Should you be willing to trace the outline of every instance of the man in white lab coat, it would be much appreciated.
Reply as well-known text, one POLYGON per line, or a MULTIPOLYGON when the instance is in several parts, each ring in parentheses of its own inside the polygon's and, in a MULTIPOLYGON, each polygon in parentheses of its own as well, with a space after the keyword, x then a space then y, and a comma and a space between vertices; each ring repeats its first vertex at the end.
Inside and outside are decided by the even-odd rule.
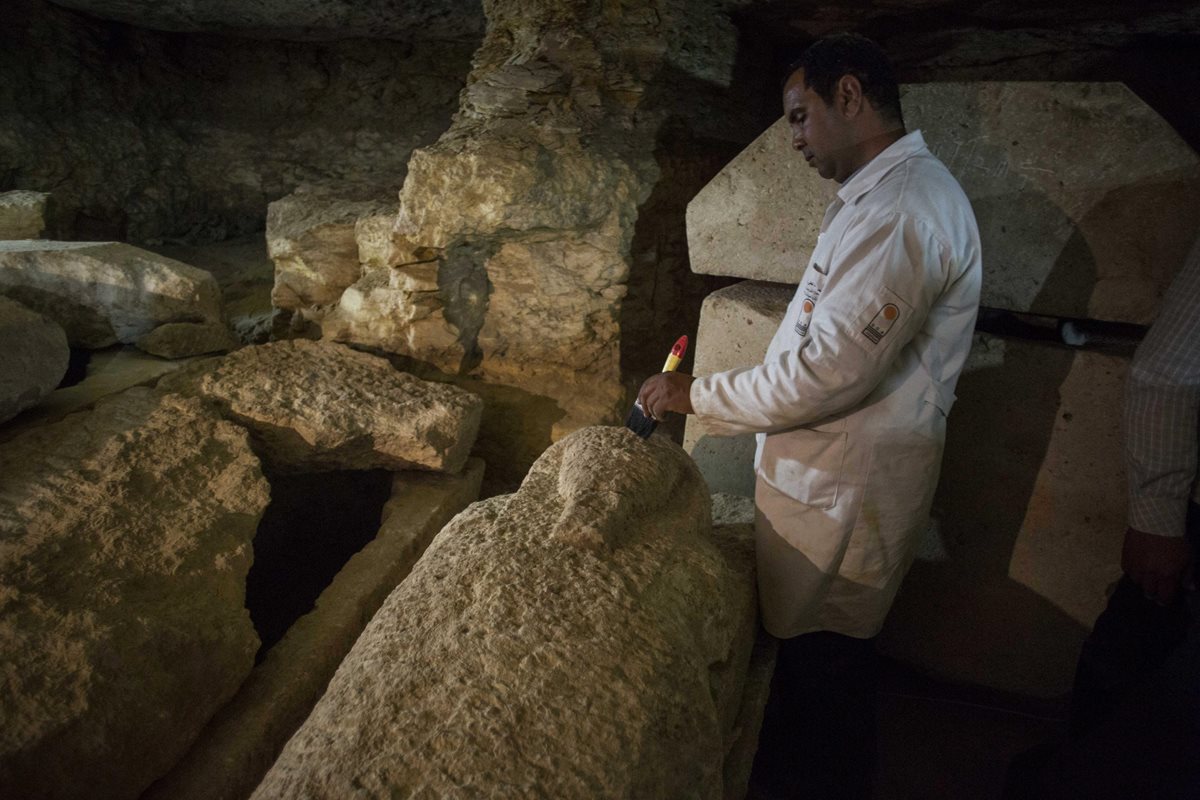
POLYGON ((694 414, 709 434, 756 432, 756 540, 761 610, 766 630, 783 640, 776 683, 806 684, 783 714, 804 721, 813 736, 796 738, 791 758, 805 759, 791 770, 808 796, 861 796, 869 790, 874 698, 873 643, 911 560, 935 490, 954 388, 968 352, 979 301, 981 258, 978 230, 969 202, 950 172, 927 149, 920 132, 905 133, 894 72, 879 47, 861 37, 842 35, 817 41, 792 70, 784 86, 783 103, 794 147, 821 176, 842 184, 824 219, 810 262, 797 272, 798 289, 761 365, 699 378, 670 372, 648 379, 638 395, 645 411, 657 419, 669 411, 694 414), (843 758, 857 747, 859 758, 843 758))

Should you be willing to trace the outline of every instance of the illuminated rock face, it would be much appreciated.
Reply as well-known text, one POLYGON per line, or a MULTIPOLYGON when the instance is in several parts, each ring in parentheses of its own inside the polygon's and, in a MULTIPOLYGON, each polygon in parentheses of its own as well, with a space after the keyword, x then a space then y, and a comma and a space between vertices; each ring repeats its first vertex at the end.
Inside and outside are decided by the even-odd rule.
POLYGON ((89 348, 101 348, 118 342, 131 344, 160 325, 175 322, 221 322, 220 290, 213 276, 206 271, 121 243, 17 241, 0 243, 0 292, 51 318, 65 329, 72 345, 89 348))
POLYGON ((243 348, 219 360, 207 361, 161 380, 159 390, 203 397, 216 403, 228 418, 251 429, 270 468, 290 472, 311 472, 328 470, 405 469, 458 472, 466 462, 477 432, 483 403, 477 396, 451 385, 423 381, 393 368, 385 359, 332 343, 291 340, 243 348))
POLYGON ((16 302, 0 296, 0 423, 8 420, 24 409, 33 405, 56 388, 67 370, 70 353, 65 333, 60 326, 16 302))
MULTIPOLYGON (((412 152, 389 247, 370 246, 387 270, 367 269, 322 322, 324 337, 400 354, 444 373, 524 392, 544 411, 484 432, 484 437, 538 452, 553 440, 583 425, 616 420, 627 411, 621 359, 650 345, 649 341, 621 347, 638 310, 658 304, 663 312, 677 292, 667 268, 685 272, 680 232, 645 232, 648 241, 636 242, 640 213, 675 158, 697 173, 697 145, 684 135, 678 148, 663 144, 664 122, 672 113, 680 129, 693 124, 702 104, 683 114, 656 97, 675 98, 701 80, 712 86, 729 86, 736 47, 734 26, 711 6, 670 2, 657 8, 618 14, 603 6, 505 0, 487 5, 488 27, 453 123, 437 142, 412 152), (543 427, 550 433, 533 448, 513 441, 543 427)), ((694 191, 694 174, 677 191, 694 191)), ((360 241, 378 236, 360 228, 360 241)), ((657 346, 650 360, 662 363, 657 346)))
POLYGON ((45 192, 19 191, 0 192, 0 240, 19 240, 40 238, 48 227, 47 214, 50 195, 45 192))
POLYGON ((535 464, 518 492, 474 504, 446 527, 367 627, 308 720, 293 737, 256 793, 255 798, 370 796, 459 797, 722 797, 722 773, 744 687, 755 626, 752 556, 745 526, 713 529, 704 482, 681 449, 660 436, 643 441, 624 428, 585 428, 556 443, 535 464))
MULTIPOLYGON (((1141 323, 1151 320, 1158 300, 1200 229, 1194 210, 1200 199, 1200 159, 1157 114, 1120 83, 940 83, 903 86, 902 102, 908 130, 921 129, 930 149, 943 160, 965 189, 979 221, 984 257, 983 304, 1010 310, 1141 323)), ((791 148, 786 122, 781 118, 695 197, 688 209, 689 246, 694 271, 794 284, 806 264, 827 204, 837 186, 819 177, 791 148)))
POLYGON ((396 207, 395 194, 386 190, 330 186, 316 187, 306 186, 268 206, 266 235, 269 254, 275 264, 275 284, 272 294, 273 307, 294 314, 294 331, 303 332, 307 323, 318 323, 327 311, 336 304, 345 289, 359 280, 363 273, 362 260, 356 238, 356 227, 360 219, 371 219, 388 212, 394 218, 396 207))
POLYGON ((0 785, 10 797, 77 798, 134 798, 181 756, 207 720, 234 692, 251 669, 258 640, 244 605, 246 575, 252 560, 251 540, 270 495, 245 431, 219 419, 198 402, 137 388, 104 402, 94 410, 30 432, 0 445, 0 660, 5 680, 0 691, 0 785))

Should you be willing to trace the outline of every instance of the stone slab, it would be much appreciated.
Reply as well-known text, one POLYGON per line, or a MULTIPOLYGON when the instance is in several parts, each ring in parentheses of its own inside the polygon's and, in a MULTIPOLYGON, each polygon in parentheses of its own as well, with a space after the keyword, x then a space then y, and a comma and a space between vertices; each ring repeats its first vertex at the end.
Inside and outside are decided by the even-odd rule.
POLYGON ((0 442, 4 442, 27 430, 57 421, 71 413, 91 408, 100 400, 138 385, 152 385, 164 375, 188 364, 189 360, 168 361, 142 352, 132 347, 118 347, 94 352, 89 360, 84 379, 76 384, 54 390, 39 403, 0 428, 0 442))
POLYGON ((385 359, 330 342, 292 340, 245 347, 224 357, 200 362, 159 382, 158 390, 203 397, 217 405, 226 417, 251 429, 260 453, 271 469, 290 472, 316 472, 329 470, 406 469, 457 472, 464 466, 478 432, 483 402, 476 395, 452 385, 422 380, 396 369, 385 359))
POLYGON ((65 332, 54 322, 10 299, 0 296, 0 423, 7 421, 25 409, 37 404, 57 387, 68 367, 70 352, 65 332))
MULTIPOLYGON (((793 287, 757 281, 746 281, 714 292, 707 297, 702 305, 695 353, 694 374, 700 377, 760 363, 795 291, 793 287)), ((717 437, 706 434, 698 420, 689 416, 686 423, 683 445, 697 463, 711 491, 754 497, 753 459, 755 450, 755 437, 751 433, 728 437, 717 437)))
POLYGON ((198 401, 136 388, 59 423, 28 432, 0 446, 0 675, 0 783, 6 797, 132 799, 177 761, 216 710, 232 696, 251 669, 259 642, 244 604, 255 530, 270 493, 245 431, 218 418, 198 401))
POLYGON ((369 796, 460 797, 721 797, 728 733, 738 719, 755 632, 752 547, 744 536, 731 541, 713 533, 706 487, 684 452, 662 436, 643 441, 622 427, 582 429, 555 444, 534 465, 518 493, 475 503, 447 526, 367 627, 309 718, 292 739, 255 793, 256 798, 369 796))
POLYGON ((173 322, 208 322, 221 320, 220 290, 211 273, 126 244, 113 242, 0 241, 0 292, 53 319, 65 329, 72 346, 96 349, 118 343, 131 344, 161 324, 173 322))
POLYGON ((47 193, 23 190, 0 192, 0 240, 14 240, 37 239, 43 235, 49 226, 48 219, 48 211, 51 195, 47 193))
MULTIPOLYGON (((984 261, 983 304, 1018 311, 1141 323, 1149 323, 1158 301, 1200 229, 1194 210, 1200 202, 1200 160, 1167 123, 1121 83, 925 83, 902 87, 907 129, 921 129, 932 151, 944 161, 970 197, 980 224, 984 261)), ((791 148, 787 122, 781 118, 710 182, 687 207, 688 237, 692 268, 697 272, 795 284, 808 260, 834 183, 820 179, 791 148)))
POLYGON ((244 683, 236 696, 217 714, 184 759, 142 796, 141 800, 242 800, 252 793, 289 738, 309 714, 348 651, 389 593, 404 579, 434 537, 452 517, 478 498, 484 467, 483 462, 472 458, 459 476, 398 472, 393 479, 392 495, 383 509, 381 528, 375 539, 350 559, 318 599, 313 611, 296 621, 244 683))

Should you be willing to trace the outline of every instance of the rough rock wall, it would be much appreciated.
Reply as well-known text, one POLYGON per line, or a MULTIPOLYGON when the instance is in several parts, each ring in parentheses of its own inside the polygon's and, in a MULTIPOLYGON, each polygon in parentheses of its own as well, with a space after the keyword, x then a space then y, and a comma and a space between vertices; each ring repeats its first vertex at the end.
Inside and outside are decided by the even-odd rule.
POLYGON ((661 359, 680 330, 661 343, 647 334, 666 319, 688 330, 693 323, 706 282, 687 275, 682 219, 685 200, 753 134, 754 123, 734 114, 712 114, 714 106, 730 105, 737 31, 712 3, 649 2, 634 9, 596 2, 522 2, 499 0, 484 4, 489 24, 454 123, 436 144, 413 152, 388 260, 347 290, 339 307, 323 321, 324 336, 413 358, 442 371, 515 388, 551 402, 540 446, 585 423, 615 419, 626 399, 623 377, 640 382, 647 365, 661 359))
POLYGON ((367 39, 319 43, 249 40, 205 34, 160 33, 97 20, 38 0, 13 0, 5 5, 5 25, 0 28, 0 191, 12 188, 52 191, 66 213, 75 213, 78 237, 149 241, 165 238, 217 240, 261 229, 268 204, 305 182, 377 185, 392 193, 402 183, 410 150, 434 140, 447 126, 478 39, 409 42, 367 39))
POLYGON ((551 448, 537 461, 519 492, 472 505, 445 528, 372 620, 334 677, 320 703, 289 743, 255 794, 256 798, 318 797, 721 798, 722 770, 732 744, 756 627, 749 526, 712 527, 708 493, 697 470, 680 448, 658 435, 645 442, 621 427, 593 427, 576 432, 551 448))

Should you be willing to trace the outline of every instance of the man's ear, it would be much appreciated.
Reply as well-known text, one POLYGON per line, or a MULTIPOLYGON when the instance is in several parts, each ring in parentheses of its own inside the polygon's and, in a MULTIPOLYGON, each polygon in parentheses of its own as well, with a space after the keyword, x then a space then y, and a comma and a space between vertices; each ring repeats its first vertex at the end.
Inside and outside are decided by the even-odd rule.
POLYGON ((847 74, 838 79, 836 86, 834 99, 838 110, 845 116, 849 118, 856 117, 863 107, 864 99, 861 84, 857 77, 851 74, 847 74))

